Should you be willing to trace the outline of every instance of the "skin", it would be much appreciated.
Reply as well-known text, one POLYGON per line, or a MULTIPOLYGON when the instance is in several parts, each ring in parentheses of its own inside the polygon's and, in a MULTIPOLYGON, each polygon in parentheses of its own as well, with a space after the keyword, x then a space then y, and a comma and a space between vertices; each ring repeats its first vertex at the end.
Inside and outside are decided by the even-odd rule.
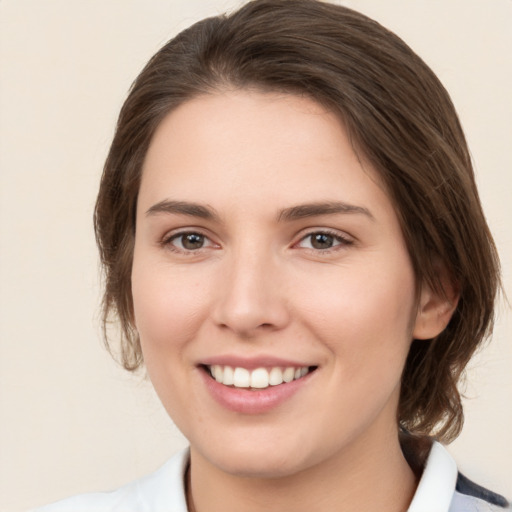
POLYGON ((135 325, 139 332, 147 371, 164 406, 192 445, 188 489, 189 509, 198 511, 307 510, 373 510, 406 511, 417 483, 400 450, 396 417, 401 374, 412 338, 432 338, 446 326, 453 308, 425 287, 417 295, 414 274, 394 208, 375 171, 356 155, 338 118, 306 97, 249 91, 225 91, 192 99, 169 114, 157 129, 145 160, 138 203, 132 282, 135 325), (303 362, 317 367, 297 393, 271 411, 255 415, 233 412, 218 404, 206 389, 201 361, 216 355, 273 356, 303 362), (341 202, 357 210, 316 213, 303 217, 284 215, 283 211, 303 204, 341 202), (215 213, 210 219, 196 214, 201 211, 156 207, 166 201, 194 203, 215 213), (312 245, 312 233, 325 233, 332 248, 319 248, 312 245), (183 245, 183 232, 200 234, 198 249, 183 245))

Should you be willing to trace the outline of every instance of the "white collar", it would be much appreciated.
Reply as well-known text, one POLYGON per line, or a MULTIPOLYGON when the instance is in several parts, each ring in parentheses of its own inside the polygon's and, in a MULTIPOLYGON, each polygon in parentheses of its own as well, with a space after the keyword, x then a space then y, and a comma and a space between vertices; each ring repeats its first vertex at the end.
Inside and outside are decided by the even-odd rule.
POLYGON ((420 481, 413 499, 407 512, 448 512, 454 494, 458 473, 456 463, 446 449, 439 442, 434 442, 432 446, 420 481))

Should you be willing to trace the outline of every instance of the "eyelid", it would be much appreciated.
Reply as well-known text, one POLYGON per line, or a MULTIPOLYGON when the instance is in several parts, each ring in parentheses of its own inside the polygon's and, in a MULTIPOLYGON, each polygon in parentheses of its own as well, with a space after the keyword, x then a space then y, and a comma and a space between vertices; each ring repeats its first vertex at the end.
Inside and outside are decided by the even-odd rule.
POLYGON ((158 243, 163 247, 175 252, 183 254, 197 254, 206 249, 221 247, 217 243, 213 241, 212 237, 206 233, 204 229, 199 228, 192 226, 189 227, 179 228, 166 233, 162 236, 158 243), (209 242, 206 246, 193 250, 182 249, 172 244, 172 241, 188 234, 196 234, 201 236, 209 242))
POLYGON ((304 248, 302 249, 313 251, 316 253, 327 253, 331 251, 335 251, 340 249, 354 244, 355 240, 353 237, 344 232, 335 229, 315 227, 316 228, 310 228, 298 234, 298 240, 292 246, 297 246, 307 238, 315 234, 325 234, 331 236, 340 243, 331 247, 326 249, 304 248))
MULTIPOLYGON (((158 242, 159 245, 174 252, 186 254, 197 254, 205 250, 213 248, 218 249, 221 245, 214 241, 212 236, 207 233, 205 229, 193 226, 187 226, 166 232, 158 242), (196 234, 202 236, 208 244, 195 250, 182 249, 172 244, 172 241, 187 234, 196 234)), ((320 249, 304 247, 302 249, 325 254, 355 244, 355 238, 343 231, 330 228, 322 227, 311 227, 301 231, 295 238, 295 240, 292 244, 292 248, 297 247, 305 240, 309 237, 315 234, 325 234, 333 237, 338 243, 332 247, 324 249, 320 249)))

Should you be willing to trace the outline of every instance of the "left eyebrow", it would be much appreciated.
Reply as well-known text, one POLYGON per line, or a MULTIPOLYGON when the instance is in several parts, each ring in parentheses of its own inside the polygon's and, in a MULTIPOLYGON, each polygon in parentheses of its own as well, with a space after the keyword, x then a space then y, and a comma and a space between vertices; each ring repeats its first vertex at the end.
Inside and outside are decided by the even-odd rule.
POLYGON ((315 216, 339 214, 361 214, 366 216, 374 222, 375 218, 367 208, 349 204, 342 202, 322 202, 320 203, 312 203, 299 205, 284 209, 279 213, 278 218, 279 221, 292 221, 315 216))

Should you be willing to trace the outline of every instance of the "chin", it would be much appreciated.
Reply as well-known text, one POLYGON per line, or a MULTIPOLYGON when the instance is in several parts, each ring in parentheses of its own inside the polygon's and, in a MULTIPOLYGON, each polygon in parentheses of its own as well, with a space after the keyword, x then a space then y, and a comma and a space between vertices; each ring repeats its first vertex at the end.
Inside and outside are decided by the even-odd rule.
POLYGON ((304 469, 304 461, 300 461, 295 457, 287 457, 285 454, 267 453, 261 450, 254 450, 254 453, 241 453, 243 454, 230 453, 229 456, 223 457, 210 461, 219 469, 225 473, 244 478, 273 479, 281 478, 293 475, 304 469))
POLYGON ((245 435, 238 443, 236 437, 232 436, 229 442, 220 439, 215 445, 201 446, 195 449, 192 443, 191 451, 207 461, 219 470, 231 475, 247 478, 273 479, 290 476, 302 471, 317 463, 316 458, 320 455, 311 453, 307 445, 289 437, 281 441, 277 436, 264 439, 260 436, 245 435), (249 444, 248 440, 253 440, 249 444))

